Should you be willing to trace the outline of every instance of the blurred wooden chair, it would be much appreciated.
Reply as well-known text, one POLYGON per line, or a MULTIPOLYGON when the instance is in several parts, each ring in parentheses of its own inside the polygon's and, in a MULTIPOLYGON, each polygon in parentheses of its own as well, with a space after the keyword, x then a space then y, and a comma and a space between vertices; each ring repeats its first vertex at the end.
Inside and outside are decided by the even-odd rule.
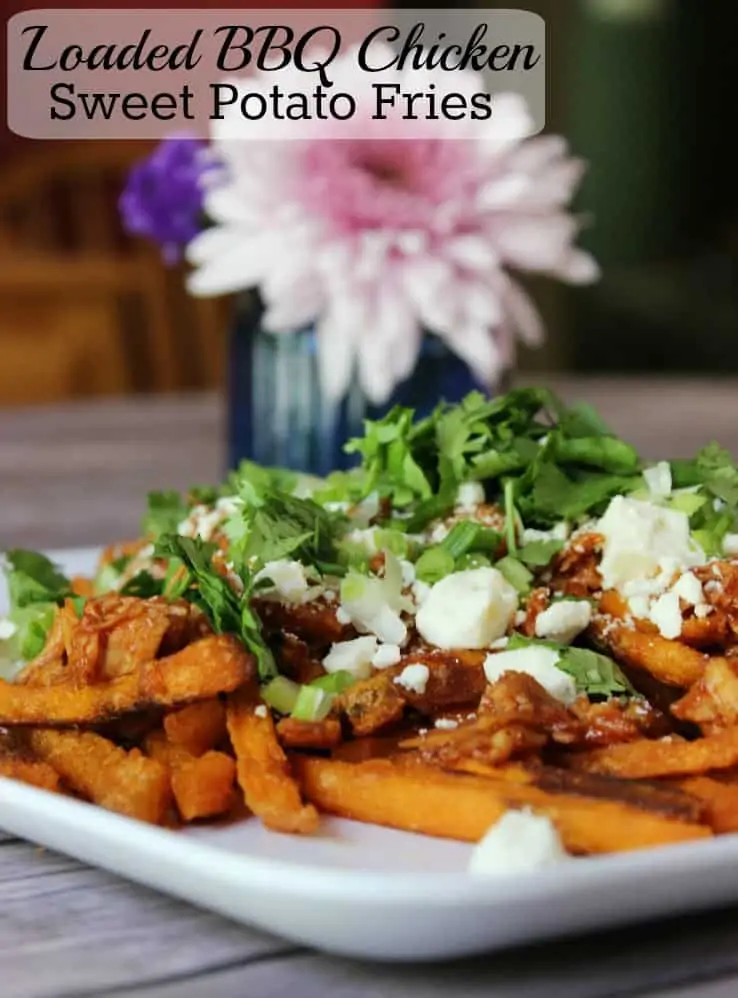
POLYGON ((208 369, 209 350, 204 359, 191 356, 203 353, 200 336, 192 334, 192 323, 217 327, 220 313, 215 303, 203 303, 188 316, 177 274, 167 273, 156 248, 124 236, 117 213, 117 199, 129 167, 152 147, 148 143, 124 141, 107 142, 51 143, 20 155, 0 169, 0 402, 38 401, 72 395, 175 390, 221 380, 219 373, 208 369))

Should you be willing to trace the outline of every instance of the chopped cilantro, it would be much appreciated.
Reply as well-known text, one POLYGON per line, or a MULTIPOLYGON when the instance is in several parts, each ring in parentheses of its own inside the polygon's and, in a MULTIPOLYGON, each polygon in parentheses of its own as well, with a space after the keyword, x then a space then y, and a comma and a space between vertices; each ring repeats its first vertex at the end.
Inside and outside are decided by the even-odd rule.
POLYGON ((609 657, 588 649, 563 645, 548 641, 526 637, 516 633, 510 638, 506 650, 514 650, 522 648, 542 646, 556 651, 560 656, 556 666, 571 676, 574 680, 578 691, 590 695, 599 695, 608 696, 634 692, 633 687, 615 662, 609 657))

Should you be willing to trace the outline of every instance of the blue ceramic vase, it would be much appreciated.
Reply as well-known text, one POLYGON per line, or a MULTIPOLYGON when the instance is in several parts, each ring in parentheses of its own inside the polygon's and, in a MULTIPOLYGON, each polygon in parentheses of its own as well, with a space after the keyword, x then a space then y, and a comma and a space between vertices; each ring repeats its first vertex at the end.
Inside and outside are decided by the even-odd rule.
POLYGON ((378 419, 396 404, 412 407, 419 416, 427 415, 441 399, 455 403, 471 390, 489 391, 477 381, 466 364, 432 333, 425 336, 416 369, 383 406, 370 404, 356 382, 339 403, 328 402, 321 393, 318 374, 315 331, 311 327, 278 336, 267 332, 260 325, 260 309, 245 302, 238 305, 231 330, 228 373, 228 465, 233 468, 245 457, 264 465, 287 467, 321 476, 355 463, 355 456, 345 454, 342 447, 349 438, 363 433, 363 419, 378 419))

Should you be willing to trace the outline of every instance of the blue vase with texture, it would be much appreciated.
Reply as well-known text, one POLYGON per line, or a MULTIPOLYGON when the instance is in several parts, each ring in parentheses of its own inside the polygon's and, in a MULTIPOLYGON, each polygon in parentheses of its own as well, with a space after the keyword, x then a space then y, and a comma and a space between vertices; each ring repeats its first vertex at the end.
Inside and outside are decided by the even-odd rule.
POLYGON ((424 337, 417 365, 409 378, 398 386, 384 405, 371 405, 356 381, 339 403, 329 402, 320 390, 315 329, 311 327, 276 335, 265 331, 260 323, 261 308, 242 303, 237 306, 231 330, 228 360, 228 462, 232 469, 245 457, 262 465, 284 467, 320 476, 355 465, 355 456, 344 453, 344 444, 349 438, 363 434, 363 420, 380 418, 396 405, 412 407, 420 417, 427 415, 441 400, 456 402, 475 389, 488 394, 490 389, 477 380, 467 365, 437 337, 429 333, 424 337))

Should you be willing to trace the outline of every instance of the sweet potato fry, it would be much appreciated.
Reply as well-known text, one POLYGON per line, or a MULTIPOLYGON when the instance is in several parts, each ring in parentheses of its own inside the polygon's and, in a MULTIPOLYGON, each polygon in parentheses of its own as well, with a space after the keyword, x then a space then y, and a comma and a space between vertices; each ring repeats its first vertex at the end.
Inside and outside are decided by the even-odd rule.
POLYGON ((170 712, 164 717, 163 724, 164 730, 170 742, 182 746, 194 756, 199 756, 224 744, 228 738, 226 726, 225 706, 218 698, 196 702, 175 711, 170 712))
POLYGON ((219 751, 208 751, 203 755, 182 760, 173 766, 171 773, 171 784, 178 810, 183 820, 187 822, 224 814, 230 811, 234 803, 236 768, 235 761, 229 756, 219 751))
POLYGON ((310 722, 298 720, 291 718, 284 718, 278 722, 276 729, 279 742, 284 748, 317 749, 332 749, 341 742, 342 735, 340 721, 333 718, 310 722))
POLYGON ((712 833, 709 827, 624 803, 544 790, 523 784, 442 772, 422 765, 404 766, 385 760, 354 764, 335 760, 301 757, 294 761, 306 796, 323 810, 349 818, 431 835, 475 842, 509 809, 529 806, 552 818, 568 850, 577 853, 597 853, 627 850, 709 837, 712 833))
MULTIPOLYGON (((690 607, 684 607, 685 618, 683 622, 679 642, 698 648, 717 647, 723 645, 729 637, 730 629, 728 618, 724 612, 715 610, 706 617, 699 618, 688 615, 692 612, 690 607)), ((599 612, 619 619, 624 619, 629 616, 627 604, 617 591, 609 590, 602 594, 599 603, 599 612)), ((633 618, 637 630, 650 634, 659 634, 658 629, 649 619, 633 618)))
POLYGON ((406 702, 398 685, 394 683, 389 669, 366 680, 356 683, 345 691, 339 699, 339 709, 345 712, 354 734, 358 736, 370 735, 399 721, 404 714, 406 702))
POLYGON ((74 576, 70 581, 72 590, 75 595, 85 597, 93 597, 95 593, 94 583, 92 579, 84 576, 74 576))
POLYGON ((702 802, 705 807, 705 819, 710 825, 715 833, 725 833, 738 831, 738 786, 705 776, 697 776, 675 781, 675 785, 702 802))
POLYGON ((249 809, 261 819, 266 827, 276 831, 308 834, 318 827, 318 815, 313 805, 303 803, 298 785, 292 774, 289 762, 277 739, 274 722, 270 714, 262 718, 254 712, 260 701, 258 690, 254 683, 229 696, 227 707, 227 726, 236 756, 238 781, 249 809))
POLYGON ((445 767, 462 760, 471 759, 492 766, 507 762, 510 758, 528 755, 542 748, 548 740, 547 734, 532 727, 517 723, 502 724, 494 717, 480 717, 478 720, 449 731, 436 731, 401 742, 401 748, 417 750, 419 757, 425 762, 445 767))
POLYGON ((336 606, 320 599, 300 604, 295 603, 285 604, 266 598, 255 598, 253 602, 253 606, 259 617, 267 634, 290 633, 305 641, 311 647, 323 648, 356 634, 351 626, 340 624, 336 617, 336 606))
POLYGON ((48 726, 97 723, 130 712, 154 706, 179 706, 194 700, 212 698, 219 693, 233 691, 253 674, 254 666, 252 658, 234 637, 219 635, 202 639, 169 657, 146 663, 135 671, 106 683, 78 688, 67 685, 46 687, 22 686, 0 681, 0 725, 44 725, 48 726))
POLYGON ((648 779, 669 776, 703 774, 709 771, 729 768, 738 764, 738 728, 730 728, 716 734, 691 741, 678 740, 671 738, 659 740, 645 739, 625 744, 615 745, 570 757, 572 766, 587 772, 613 775, 627 779, 648 779))
POLYGON ((157 824, 163 823, 171 798, 170 780, 166 768, 155 760, 147 758, 136 748, 128 752, 96 734, 90 732, 66 731, 38 728, 28 732, 28 742, 31 749, 40 759, 52 766, 69 787, 87 799, 103 807, 137 819, 157 824))
POLYGON ((722 728, 738 724, 738 664, 721 657, 713 657, 707 664, 703 675, 682 698, 671 706, 671 713, 680 720, 692 722, 700 726, 704 734, 708 734, 722 728))
POLYGON ((699 679, 703 673, 709 657, 679 642, 666 639, 656 634, 647 634, 629 627, 616 619, 597 616, 590 626, 590 633, 596 643, 614 657, 621 665, 646 671, 661 682, 671 686, 686 688, 699 679))
POLYGON ((60 792, 60 779, 58 773, 47 763, 27 758, 14 754, 0 754, 0 776, 20 781, 53 792, 60 792))

